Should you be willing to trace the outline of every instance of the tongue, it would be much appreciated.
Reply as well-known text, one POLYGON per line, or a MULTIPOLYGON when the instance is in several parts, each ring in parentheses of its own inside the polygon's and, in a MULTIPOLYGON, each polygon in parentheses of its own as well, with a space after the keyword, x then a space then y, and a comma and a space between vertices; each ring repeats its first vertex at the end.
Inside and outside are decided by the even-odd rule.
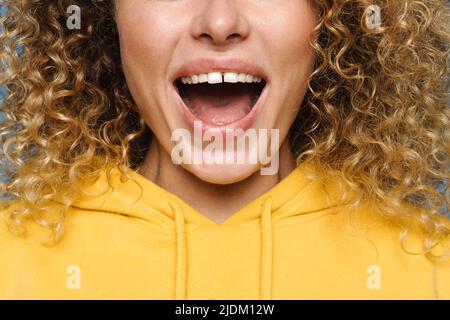
POLYGON ((228 124, 238 120, 246 116, 250 111, 253 105, 252 100, 254 93, 251 86, 241 83, 235 84, 226 83, 222 84, 206 84, 190 85, 186 91, 187 105, 191 110, 200 120, 220 126, 228 124))

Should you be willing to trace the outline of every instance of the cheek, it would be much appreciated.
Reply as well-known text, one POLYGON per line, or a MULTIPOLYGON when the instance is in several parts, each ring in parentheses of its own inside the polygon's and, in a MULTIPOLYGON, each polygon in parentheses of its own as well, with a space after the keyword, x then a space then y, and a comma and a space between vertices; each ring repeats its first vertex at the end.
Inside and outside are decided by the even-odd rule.
POLYGON ((275 94, 278 103, 274 104, 278 107, 268 110, 269 117, 276 117, 276 122, 275 126, 281 130, 280 135, 284 136, 287 132, 296 116, 306 93, 307 89, 307 79, 313 70, 314 60, 314 51, 310 44, 310 40, 315 27, 318 23, 318 19, 315 13, 306 3, 306 1, 295 1, 296 4, 286 6, 273 14, 267 24, 261 24, 264 29, 262 32, 265 36, 266 49, 270 56, 275 77, 277 82, 275 85, 278 90, 275 94))
MULTIPOLYGON (((117 15, 117 25, 120 39, 121 55, 124 66, 129 73, 138 74, 150 70, 153 75, 164 72, 161 67, 167 65, 171 51, 174 46, 176 37, 176 32, 170 22, 173 17, 169 18, 171 13, 158 12, 157 8, 149 7, 140 8, 131 4, 123 4, 120 9, 117 15)), ((127 3, 132 3, 132 0, 127 3)))
POLYGON ((153 131, 158 131, 158 127, 163 125, 161 121, 157 123, 153 123, 154 115, 161 115, 160 104, 157 97, 161 97, 161 92, 164 88, 165 82, 160 80, 165 78, 167 74, 167 69, 176 39, 176 33, 170 23, 171 13, 166 10, 160 10, 149 2, 140 6, 136 5, 139 1, 127 1, 120 2, 116 17, 120 43, 121 59, 128 87, 142 115, 153 131))
POLYGON ((273 14, 267 16, 271 17, 266 23, 260 25, 264 28, 263 33, 267 35, 265 41, 267 45, 267 50, 274 56, 274 60, 279 68, 287 68, 292 69, 292 67, 300 63, 304 66, 312 61, 313 51, 309 43, 313 31, 318 21, 315 13, 306 1, 294 1, 293 4, 284 7, 273 14))

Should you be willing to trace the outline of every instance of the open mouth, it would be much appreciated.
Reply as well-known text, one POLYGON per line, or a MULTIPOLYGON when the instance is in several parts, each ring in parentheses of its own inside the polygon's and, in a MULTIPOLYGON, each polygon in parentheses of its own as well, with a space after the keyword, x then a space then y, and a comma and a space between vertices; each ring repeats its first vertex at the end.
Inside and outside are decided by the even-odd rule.
POLYGON ((174 83, 178 93, 189 111, 195 118, 204 122, 210 125, 219 127, 229 125, 244 118, 250 113, 257 103, 266 85, 266 81, 260 78, 258 82, 234 82, 236 83, 227 82, 213 83, 205 82, 193 84, 183 83, 182 79, 178 78, 174 83))

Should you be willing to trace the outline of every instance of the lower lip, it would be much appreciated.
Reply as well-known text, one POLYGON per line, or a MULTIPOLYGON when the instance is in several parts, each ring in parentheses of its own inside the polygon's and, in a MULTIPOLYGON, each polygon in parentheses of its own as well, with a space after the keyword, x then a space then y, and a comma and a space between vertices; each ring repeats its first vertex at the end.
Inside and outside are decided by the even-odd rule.
POLYGON ((268 89, 268 83, 267 80, 265 86, 257 101, 248 114, 242 118, 230 123, 226 124, 222 126, 218 126, 204 121, 195 116, 186 105, 181 97, 178 92, 174 83, 173 85, 174 93, 176 97, 178 107, 180 111, 191 130, 194 130, 194 121, 201 121, 202 125, 202 133, 205 133, 207 131, 214 131, 222 133, 224 135, 228 129, 233 131, 237 129, 246 130, 251 128, 256 119, 258 114, 262 108, 266 100, 268 89))

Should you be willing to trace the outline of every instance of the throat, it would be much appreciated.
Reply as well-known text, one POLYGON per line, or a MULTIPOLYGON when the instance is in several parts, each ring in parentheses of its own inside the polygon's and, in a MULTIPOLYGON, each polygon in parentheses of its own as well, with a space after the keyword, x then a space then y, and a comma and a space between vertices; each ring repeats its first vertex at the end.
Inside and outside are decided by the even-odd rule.
MULTIPOLYGON (((236 214, 240 215, 240 210, 249 203, 265 193, 275 186, 280 180, 280 175, 261 175, 258 171, 244 180, 228 184, 215 184, 204 181, 181 166, 174 165, 168 153, 159 144, 154 138, 140 170, 140 174, 148 178, 160 187, 177 196, 194 209, 205 218, 216 224, 221 224, 236 214), (152 175, 157 171, 158 175, 152 175)), ((280 165, 284 164, 285 160, 282 155, 280 158, 280 165)), ((287 145, 283 144, 282 148, 287 145)))

